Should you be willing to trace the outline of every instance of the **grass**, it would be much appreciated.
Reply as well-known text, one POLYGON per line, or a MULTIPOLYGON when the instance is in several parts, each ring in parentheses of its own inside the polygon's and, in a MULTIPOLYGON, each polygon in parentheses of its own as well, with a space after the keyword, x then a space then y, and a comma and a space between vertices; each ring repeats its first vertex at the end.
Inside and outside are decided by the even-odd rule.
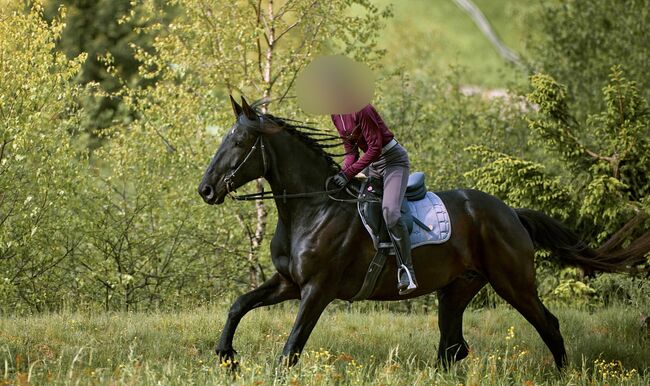
MULTIPOLYGON (((381 33, 380 46, 388 51, 383 63, 389 68, 401 66, 417 77, 426 78, 447 72, 451 65, 463 68, 461 82, 490 88, 507 86, 510 82, 525 79, 526 75, 515 69, 501 58, 488 40, 481 33, 467 14, 458 8, 452 0, 375 0, 374 3, 381 7, 393 4, 394 17, 388 20, 386 27, 381 33)), ((530 23, 530 15, 540 4, 539 0, 475 0, 476 4, 486 16, 504 43, 520 54, 524 53, 526 37, 535 31, 535 25, 530 23)))
POLYGON ((556 310, 566 342, 570 363, 569 368, 561 373, 556 371, 550 354, 531 326, 518 314, 509 308, 467 312, 465 319, 465 335, 472 348, 469 358, 445 371, 435 364, 438 336, 436 314, 400 314, 382 310, 360 311, 355 305, 348 310, 340 307, 326 311, 312 335, 299 365, 288 372, 276 366, 276 360, 283 346, 293 320, 296 305, 288 305, 252 311, 243 321, 235 339, 235 348, 240 352, 241 370, 235 378, 217 364, 212 349, 224 320, 226 307, 213 307, 173 313, 61 313, 20 318, 7 316, 0 319, 0 384, 259 384, 457 384, 568 384, 581 385, 604 384, 650 384, 648 334, 639 326, 638 313, 622 308, 609 308, 593 312, 565 309, 556 310))

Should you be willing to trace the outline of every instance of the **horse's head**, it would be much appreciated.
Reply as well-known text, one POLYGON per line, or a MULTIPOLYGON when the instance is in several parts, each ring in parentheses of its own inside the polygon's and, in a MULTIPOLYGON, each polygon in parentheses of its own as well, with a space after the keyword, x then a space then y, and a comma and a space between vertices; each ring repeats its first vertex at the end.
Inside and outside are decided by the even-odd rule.
POLYGON ((235 123, 228 131, 223 138, 220 146, 210 162, 198 187, 198 191, 205 202, 211 205, 222 203, 228 193, 250 181, 265 175, 270 165, 267 151, 264 147, 264 135, 280 130, 274 123, 267 121, 250 106, 243 97, 241 107, 231 96, 230 98, 236 119, 235 123))

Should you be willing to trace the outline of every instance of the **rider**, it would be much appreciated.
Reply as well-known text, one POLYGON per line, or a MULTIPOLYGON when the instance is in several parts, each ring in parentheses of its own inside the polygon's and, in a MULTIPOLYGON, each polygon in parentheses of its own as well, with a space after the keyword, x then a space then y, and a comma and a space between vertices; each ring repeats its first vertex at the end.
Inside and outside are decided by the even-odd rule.
POLYGON ((401 295, 407 294, 415 290, 417 285, 411 257, 411 247, 409 233, 406 225, 401 216, 401 203, 404 198, 409 176, 409 160, 406 150, 395 140, 394 135, 387 127, 374 107, 370 103, 357 112, 344 114, 332 114, 331 118, 340 135, 344 142, 345 154, 342 170, 332 179, 336 184, 343 187, 355 176, 368 166, 372 178, 383 178, 382 212, 391 238, 396 249, 399 281, 398 287, 401 295), (359 158, 359 148, 365 153, 359 158))
POLYGON ((371 177, 383 179, 382 212, 391 238, 395 247, 397 256, 399 287, 400 295, 412 292, 417 286, 412 263, 410 239, 406 224, 401 217, 401 203, 404 198, 409 176, 409 160, 406 150, 394 139, 394 135, 388 128, 370 102, 374 88, 374 77, 368 67, 342 55, 317 57, 299 76, 296 82, 298 101, 304 110, 314 113, 331 115, 332 120, 343 141, 346 154, 341 171, 332 180, 342 188, 362 170, 369 167, 371 177), (359 158, 359 148, 365 153, 359 158))

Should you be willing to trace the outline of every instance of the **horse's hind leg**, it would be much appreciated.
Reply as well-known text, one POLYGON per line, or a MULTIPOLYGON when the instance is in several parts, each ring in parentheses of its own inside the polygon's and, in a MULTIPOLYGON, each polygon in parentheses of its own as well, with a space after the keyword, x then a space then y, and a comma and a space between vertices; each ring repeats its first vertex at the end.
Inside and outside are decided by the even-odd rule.
POLYGON ((521 313, 535 328, 553 355, 556 365, 559 369, 563 367, 566 361, 566 353, 563 338, 560 332, 558 319, 545 307, 537 295, 536 291, 531 291, 524 293, 519 293, 513 292, 509 289, 503 290, 496 290, 500 295, 521 313))
POLYGON ((216 352, 221 361, 232 360, 234 357, 235 351, 232 346, 233 339, 237 326, 244 315, 251 310, 260 307, 279 303, 291 299, 296 299, 300 297, 299 289, 295 284, 284 279, 279 273, 275 273, 271 278, 255 289, 238 297, 229 310, 226 322, 219 341, 216 347, 216 352))
POLYGON ((553 355, 557 367, 561 368, 566 362, 566 353, 563 338, 560 332, 558 319, 543 305, 538 296, 535 281, 534 258, 532 250, 522 249, 518 257, 511 245, 502 245, 499 251, 508 251, 498 260, 492 260, 488 264, 488 280, 497 293, 525 317, 527 321, 533 325, 553 355))
POLYGON ((440 331, 440 340, 438 352, 438 358, 445 366, 455 361, 461 360, 468 355, 469 346, 463 337, 462 330, 462 324, 463 314, 467 306, 471 300, 486 283, 486 281, 483 277, 475 275, 470 276, 468 275, 457 278, 438 292, 439 307, 438 308, 438 323, 440 331))

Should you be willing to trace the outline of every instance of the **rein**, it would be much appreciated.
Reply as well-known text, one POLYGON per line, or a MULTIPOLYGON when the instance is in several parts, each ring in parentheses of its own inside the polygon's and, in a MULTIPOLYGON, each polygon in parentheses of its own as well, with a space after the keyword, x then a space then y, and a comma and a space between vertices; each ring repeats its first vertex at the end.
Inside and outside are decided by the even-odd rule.
MULTIPOLYGON (((332 177, 327 178, 325 184, 325 190, 319 191, 296 193, 287 193, 285 189, 282 194, 275 194, 271 191, 263 191, 254 193, 238 195, 233 194, 236 190, 232 189, 233 181, 237 173, 246 163, 255 151, 259 148, 261 152, 263 167, 263 171, 262 176, 266 175, 268 171, 268 162, 262 135, 259 135, 251 148, 244 158, 224 179, 228 196, 237 201, 250 201, 270 199, 282 199, 285 204, 287 199, 291 199, 312 197, 327 194, 330 199, 341 202, 358 202, 358 199, 341 199, 331 196, 344 190, 353 197, 357 197, 348 187, 344 187, 333 189, 326 189, 332 177)), ((260 126, 264 123, 260 115, 260 126)))
MULTIPOLYGON (((349 190, 348 186, 340 188, 318 191, 298 193, 286 193, 286 189, 282 194, 275 194, 271 191, 265 191, 247 194, 237 195, 231 193, 232 191, 228 191, 228 195, 233 199, 237 201, 250 201, 270 199, 282 199, 285 204, 287 199, 304 198, 317 196, 327 194, 331 200, 342 202, 351 202, 355 203, 359 201, 359 199, 340 199, 331 195, 341 192, 345 189, 348 194, 353 197, 358 196, 349 190)), ((327 185, 332 177, 328 177, 326 181, 326 187, 327 185)))

